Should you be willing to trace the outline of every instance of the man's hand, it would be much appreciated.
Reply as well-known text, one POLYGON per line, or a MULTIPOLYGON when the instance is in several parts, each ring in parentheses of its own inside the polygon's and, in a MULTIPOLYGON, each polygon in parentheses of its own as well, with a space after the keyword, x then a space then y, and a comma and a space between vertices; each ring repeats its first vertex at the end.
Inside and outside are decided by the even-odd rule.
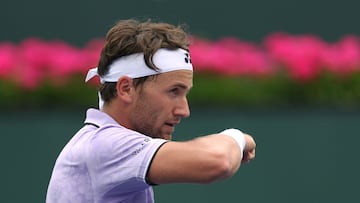
POLYGON ((252 136, 249 135, 244 133, 246 142, 245 146, 243 150, 243 154, 242 163, 246 163, 250 161, 255 158, 255 152, 256 144, 252 136))

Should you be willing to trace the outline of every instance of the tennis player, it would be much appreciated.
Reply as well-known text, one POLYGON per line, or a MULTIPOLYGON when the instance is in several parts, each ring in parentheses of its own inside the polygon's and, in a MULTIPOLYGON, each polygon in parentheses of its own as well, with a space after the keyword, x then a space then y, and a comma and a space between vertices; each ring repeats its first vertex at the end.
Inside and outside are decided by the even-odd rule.
POLYGON ((171 141, 171 136, 181 119, 190 115, 187 99, 187 95, 193 84, 193 68, 189 51, 189 40, 188 36, 182 27, 159 22, 147 21, 142 22, 132 19, 120 21, 112 27, 107 34, 106 39, 97 68, 89 70, 86 81, 94 77, 100 77, 101 85, 99 92, 99 109, 91 108, 87 110, 84 126, 78 131, 62 150, 56 161, 48 187, 46 199, 47 203, 58 203, 72 202, 76 203, 89 202, 103 203, 108 202, 141 203, 150 203, 154 202, 152 186, 167 183, 209 183, 231 177, 237 172, 241 164, 252 160, 255 156, 255 142, 251 136, 233 128, 205 136, 197 136, 192 140, 180 142, 171 141))

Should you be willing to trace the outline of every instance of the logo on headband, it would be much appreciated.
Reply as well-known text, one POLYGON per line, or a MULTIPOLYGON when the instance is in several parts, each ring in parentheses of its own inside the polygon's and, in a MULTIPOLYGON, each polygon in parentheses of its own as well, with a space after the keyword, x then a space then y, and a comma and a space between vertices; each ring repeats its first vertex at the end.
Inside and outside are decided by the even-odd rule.
POLYGON ((188 63, 192 64, 191 59, 189 53, 185 53, 185 62, 188 63))

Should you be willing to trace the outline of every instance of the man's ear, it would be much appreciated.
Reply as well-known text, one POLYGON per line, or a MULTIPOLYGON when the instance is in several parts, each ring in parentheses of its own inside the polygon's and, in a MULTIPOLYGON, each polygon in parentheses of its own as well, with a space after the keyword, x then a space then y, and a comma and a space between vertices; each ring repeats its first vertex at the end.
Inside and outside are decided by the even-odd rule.
POLYGON ((129 77, 125 76, 123 76, 118 79, 116 87, 117 96, 123 101, 128 103, 132 101, 132 97, 134 89, 133 83, 133 79, 129 77))

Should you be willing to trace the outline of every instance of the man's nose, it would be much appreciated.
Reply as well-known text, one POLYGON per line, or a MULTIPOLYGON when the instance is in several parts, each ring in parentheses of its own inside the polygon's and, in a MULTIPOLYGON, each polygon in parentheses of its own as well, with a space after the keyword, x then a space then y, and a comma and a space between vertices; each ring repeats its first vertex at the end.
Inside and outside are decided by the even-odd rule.
POLYGON ((182 100, 175 109, 174 112, 175 116, 176 116, 180 117, 185 118, 190 116, 190 111, 187 99, 186 98, 182 100))

